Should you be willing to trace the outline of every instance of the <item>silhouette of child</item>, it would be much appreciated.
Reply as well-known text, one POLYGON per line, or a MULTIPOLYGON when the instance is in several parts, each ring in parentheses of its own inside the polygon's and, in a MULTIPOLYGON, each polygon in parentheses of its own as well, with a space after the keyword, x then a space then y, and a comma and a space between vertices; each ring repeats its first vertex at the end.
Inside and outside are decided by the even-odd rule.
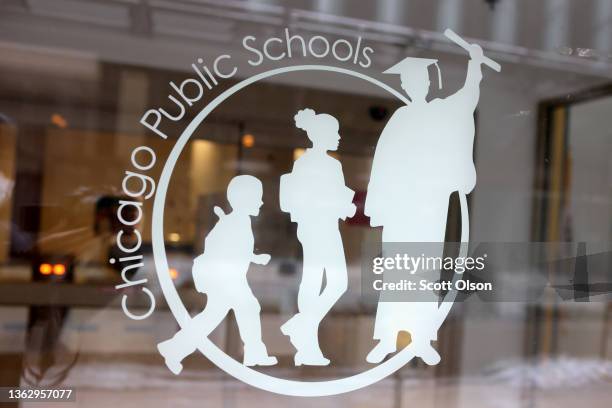
POLYGON ((277 363, 277 358, 268 356, 266 347, 261 338, 260 304, 249 287, 246 275, 251 262, 266 266, 270 259, 268 254, 254 255, 254 240, 250 216, 258 216, 262 201, 262 186, 260 181, 252 176, 242 175, 233 178, 228 185, 227 197, 233 211, 226 215, 218 206, 213 209, 219 220, 206 238, 204 252, 194 260, 193 273, 194 282, 197 290, 207 295, 207 303, 204 311, 195 316, 172 338, 158 344, 158 350, 165 359, 165 363, 174 374, 179 374, 182 369, 181 361, 196 350, 202 338, 209 335, 221 322, 230 310, 234 311, 241 338, 244 344, 244 364, 248 366, 259 365, 273 365, 277 363))
POLYGON ((291 213, 291 220, 298 224, 297 235, 303 250, 303 272, 298 294, 298 313, 281 327, 283 334, 287 335, 297 351, 294 358, 295 365, 327 365, 331 362, 324 356, 319 346, 318 335, 319 324, 347 289, 348 276, 342 239, 339 229, 339 221, 354 216, 356 208, 353 202, 354 191, 346 187, 341 162, 329 155, 328 151, 337 151, 340 138, 338 120, 329 114, 317 114, 311 109, 302 109, 294 117, 297 128, 304 129, 313 145, 295 162, 291 173, 282 176, 279 197, 282 211, 291 213))

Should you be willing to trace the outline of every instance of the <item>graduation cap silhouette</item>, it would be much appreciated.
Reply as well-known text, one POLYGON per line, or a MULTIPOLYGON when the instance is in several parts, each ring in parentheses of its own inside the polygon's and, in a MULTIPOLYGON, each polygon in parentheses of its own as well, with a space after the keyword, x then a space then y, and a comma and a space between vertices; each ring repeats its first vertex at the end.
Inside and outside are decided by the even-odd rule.
POLYGON ((420 58, 412 57, 407 57, 382 73, 387 74, 407 74, 416 76, 423 73, 423 72, 428 73, 428 67, 432 65, 436 66, 438 77, 438 85, 439 89, 442 89, 442 84, 441 73, 437 59, 420 58))

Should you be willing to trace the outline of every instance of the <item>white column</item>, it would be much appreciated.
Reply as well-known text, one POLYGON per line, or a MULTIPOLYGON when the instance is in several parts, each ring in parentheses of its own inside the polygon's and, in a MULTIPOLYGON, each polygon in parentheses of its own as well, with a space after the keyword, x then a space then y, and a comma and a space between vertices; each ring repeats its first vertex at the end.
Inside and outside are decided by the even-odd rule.
POLYGON ((495 41, 508 44, 516 44, 517 22, 517 14, 518 2, 513 0, 509 1, 505 0, 498 3, 495 7, 493 12, 494 14, 491 27, 492 39, 495 41))
POLYGON ((401 0, 387 0, 376 2, 377 12, 377 20, 385 22, 397 24, 401 23, 404 15, 404 7, 407 1, 401 0))
POLYGON ((569 32, 569 20, 570 4, 568 0, 546 0, 544 19, 545 22, 544 41, 543 45, 545 50, 555 50, 563 46, 568 46, 569 32))
POLYGON ((324 13, 337 15, 341 13, 343 4, 344 2, 341 0, 316 0, 316 11, 324 13))
POLYGON ((612 30, 612 1, 608 0, 598 0, 594 9, 595 13, 594 19, 595 23, 594 32, 594 44, 597 52, 603 54, 607 54, 611 52, 612 30))
POLYGON ((437 17, 437 30, 440 31, 450 28, 458 32, 461 32, 461 26, 464 6, 463 4, 463 0, 440 0, 439 3, 437 17))

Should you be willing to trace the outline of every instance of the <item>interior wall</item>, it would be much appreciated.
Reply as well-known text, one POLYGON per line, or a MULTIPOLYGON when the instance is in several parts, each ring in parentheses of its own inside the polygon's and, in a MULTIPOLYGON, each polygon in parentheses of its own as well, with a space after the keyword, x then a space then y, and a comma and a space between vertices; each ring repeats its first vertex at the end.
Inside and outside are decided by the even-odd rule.
POLYGON ((572 238, 576 241, 587 241, 610 242, 612 237, 612 118, 610 114, 612 110, 612 96, 571 106, 569 112, 568 146, 570 155, 571 176, 570 207, 569 220, 572 238))
POLYGON ((10 246, 12 198, 12 189, 14 181, 16 136, 15 128, 5 124, 0 124, 0 263, 5 263, 8 259, 8 254, 10 250, 10 246))
MULTIPOLYGON (((49 128, 45 134, 46 150, 43 175, 42 200, 45 205, 42 210, 41 219, 40 249, 42 253, 67 254, 76 254, 79 261, 106 262, 106 250, 111 243, 108 236, 95 236, 94 229, 95 203, 103 195, 122 196, 120 184, 126 170, 135 170, 130 163, 130 151, 141 145, 147 145, 155 151, 157 156, 157 163, 147 174, 157 182, 165 160, 173 144, 153 136, 141 136, 133 137, 128 134, 116 134, 90 131, 70 130, 49 128)), ((191 221, 184 215, 184 207, 178 204, 175 197, 188 195, 190 187, 189 182, 190 163, 188 159, 175 167, 173 182, 169 186, 167 212, 164 225, 165 231, 170 231, 174 227, 189 229, 183 225, 191 221)), ((145 216, 139 226, 144 242, 151 242, 151 230, 150 219, 145 216)), ((143 206, 144 214, 152 214, 153 198, 145 201, 143 206)))

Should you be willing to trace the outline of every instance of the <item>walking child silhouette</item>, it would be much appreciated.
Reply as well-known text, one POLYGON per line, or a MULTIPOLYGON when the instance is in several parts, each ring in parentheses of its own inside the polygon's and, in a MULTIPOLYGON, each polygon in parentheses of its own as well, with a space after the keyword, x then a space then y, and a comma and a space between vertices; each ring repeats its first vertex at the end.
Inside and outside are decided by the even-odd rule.
POLYGON ((250 216, 258 216, 262 201, 262 184, 256 177, 245 175, 233 177, 228 186, 227 197, 233 211, 226 215, 218 206, 213 209, 219 220, 206 238, 204 253, 194 259, 193 276, 195 286, 198 291, 207 295, 207 303, 204 311, 195 316, 178 332, 170 339, 158 344, 158 350, 165 359, 166 365, 175 374, 179 374, 182 369, 181 361, 196 350, 202 338, 208 336, 221 322, 230 310, 234 311, 241 338, 244 344, 244 364, 248 366, 260 365, 265 366, 277 364, 277 359, 268 355, 266 347, 261 338, 260 304, 250 289, 246 276, 250 263, 265 265, 271 260, 268 254, 254 254, 254 240, 250 216))

